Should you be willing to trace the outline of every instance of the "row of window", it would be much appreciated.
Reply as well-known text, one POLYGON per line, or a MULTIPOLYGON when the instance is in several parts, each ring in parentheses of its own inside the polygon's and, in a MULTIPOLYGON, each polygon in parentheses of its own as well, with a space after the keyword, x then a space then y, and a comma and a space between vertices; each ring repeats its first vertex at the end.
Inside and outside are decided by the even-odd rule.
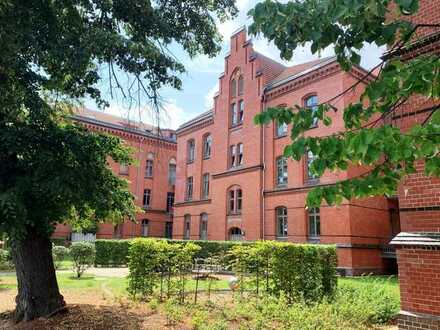
MULTIPOLYGON (((240 101, 232 103, 231 108, 231 122, 233 126, 243 123, 244 113, 244 101, 240 99, 240 101)), ((230 167, 241 165, 243 160, 243 146, 240 142, 239 144, 230 146, 230 163, 229 161, 230 167)), ((208 133, 203 136, 203 149, 202 151, 203 159, 207 159, 211 157, 212 149, 212 135, 208 133)), ((195 159, 195 151, 196 147, 194 138, 187 141, 187 162, 192 163, 195 159)), ((318 107, 318 99, 316 95, 308 96, 304 101, 304 106, 314 111, 316 111, 318 107)), ((286 136, 288 132, 288 125, 285 123, 276 122, 275 136, 279 137, 286 136)), ((315 118, 310 128, 317 127, 317 119, 315 118)))
MULTIPOLYGON (((141 236, 146 237, 150 236, 149 235, 149 227, 150 221, 147 219, 145 219, 141 221, 141 236)), ((165 225, 165 238, 172 238, 172 222, 166 222, 165 225)))
MULTIPOLYGON (((320 208, 311 208, 308 212, 308 233, 309 239, 314 240, 318 240, 321 234, 320 223, 320 208)), ((276 234, 278 238, 287 238, 288 234, 288 212, 287 208, 283 206, 284 207, 277 207, 275 211, 276 211, 276 234)))
MULTIPOLYGON (((171 159, 168 166, 168 181, 169 185, 175 185, 176 177, 176 161, 173 159, 171 159)), ((147 158, 146 163, 144 173, 144 177, 147 178, 152 178, 153 176, 154 162, 149 153, 148 159, 147 158)), ((129 175, 129 166, 125 164, 120 164, 119 174, 122 175, 129 175)))
MULTIPOLYGON (((207 240, 208 238, 208 216, 205 212, 200 215, 199 239, 203 240, 207 240)), ((184 216, 183 237, 183 239, 190 239, 191 227, 191 215, 188 214, 184 216)))
MULTIPOLYGON (((143 202, 142 204, 144 209, 146 209, 151 208, 152 198, 152 193, 151 189, 144 189, 143 196, 143 202)), ((172 211, 174 203, 175 196, 174 192, 168 192, 167 195, 166 212, 168 213, 172 211)))
MULTIPOLYGON (((203 140, 203 159, 207 159, 211 157, 212 145, 212 137, 209 133, 204 135, 203 140)), ((195 159, 195 141, 194 139, 190 139, 187 143, 187 163, 192 163, 195 159)))
MULTIPOLYGON (((288 169, 287 158, 283 156, 277 158, 276 163, 276 184, 280 187, 285 187, 288 183, 288 169)), ((243 144, 239 143, 239 144, 230 146, 230 167, 235 167, 243 164, 243 144)), ((311 165, 316 158, 310 150, 306 155, 306 170, 307 180, 311 181, 319 179, 311 170, 311 165)), ((209 172, 202 175, 202 184, 201 199, 208 199, 209 195, 210 177, 209 172)), ((191 176, 186 179, 185 200, 188 201, 193 200, 194 182, 194 178, 191 176)), ((231 196, 234 196, 234 190, 230 190, 228 194, 230 202, 232 200, 231 196)), ((229 209, 230 213, 237 213, 234 207, 229 209)), ((239 189, 240 195, 240 211, 241 209, 241 189, 239 189)))
MULTIPOLYGON (((207 199, 209 198, 210 178, 210 174, 208 173, 204 173, 202 177, 202 184, 201 199, 207 199)), ((187 201, 192 201, 193 197, 194 186, 193 177, 191 176, 192 177, 188 177, 186 182, 185 199, 187 201)))
MULTIPOLYGON (((276 182, 277 186, 282 187, 287 186, 288 182, 288 170, 287 157, 281 156, 276 159, 276 182)), ((311 171, 312 163, 316 160, 316 156, 309 150, 306 154, 306 159, 305 163, 306 167, 306 180, 309 181, 317 180, 319 177, 311 171)))
MULTIPOLYGON (((304 103, 303 106, 308 109, 309 109, 315 113, 318 109, 318 99, 316 95, 312 95, 304 99, 304 103)), ((281 123, 277 121, 276 123, 275 134, 276 137, 282 137, 287 135, 288 131, 288 125, 285 123, 281 123)), ((318 122, 318 118, 314 118, 310 128, 318 127, 317 126, 318 122)))
MULTIPOLYGON (((308 236, 310 240, 314 241, 318 241, 321 233, 320 226, 320 208, 313 208, 308 211, 308 236)), ((288 212, 287 208, 283 206, 284 207, 277 207, 275 211, 276 211, 276 232, 277 238, 288 238, 288 212)), ((200 215, 199 234, 199 239, 204 240, 208 240, 208 216, 205 212, 200 215)), ((187 214, 184 216, 183 235, 183 239, 190 239, 191 229, 191 215, 187 214)), ((233 196, 233 204, 232 208, 236 207, 236 201, 233 196)), ((239 235, 242 235, 241 230, 239 235)), ((240 192, 241 195, 241 189, 240 192)))

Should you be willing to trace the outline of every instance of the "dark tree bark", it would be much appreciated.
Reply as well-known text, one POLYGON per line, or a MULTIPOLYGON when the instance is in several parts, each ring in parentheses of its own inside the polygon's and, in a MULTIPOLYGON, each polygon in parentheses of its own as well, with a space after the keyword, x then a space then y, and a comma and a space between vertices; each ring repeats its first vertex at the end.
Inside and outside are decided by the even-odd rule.
POLYGON ((40 317, 48 317, 56 313, 65 309, 65 302, 63 297, 59 292, 52 255, 52 243, 48 237, 44 237, 33 231, 29 231, 23 240, 12 242, 13 256, 16 269, 18 288, 18 293, 16 297, 16 307, 14 315, 15 320, 19 321, 23 320, 28 321, 40 317))

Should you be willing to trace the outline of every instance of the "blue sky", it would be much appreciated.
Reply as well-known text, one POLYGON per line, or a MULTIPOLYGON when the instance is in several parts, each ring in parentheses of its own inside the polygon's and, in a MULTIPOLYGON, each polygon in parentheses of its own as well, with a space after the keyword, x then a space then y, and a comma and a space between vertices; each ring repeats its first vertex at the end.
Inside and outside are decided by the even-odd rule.
MULTIPOLYGON (((239 11, 238 16, 233 20, 218 24, 218 29, 223 38, 222 50, 214 59, 202 55, 192 59, 177 46, 170 47, 171 52, 185 65, 187 72, 181 76, 183 87, 180 91, 165 87, 161 92, 164 111, 161 118, 161 127, 167 127, 176 128, 184 122, 209 109, 212 104, 212 98, 218 89, 218 78, 223 71, 224 57, 229 49, 229 38, 233 32, 244 25, 248 26, 251 22, 246 13, 259 1, 256 0, 237 0, 236 4, 239 11)), ((312 55, 308 47, 300 48, 295 51, 291 62, 282 61, 279 56, 279 52, 273 44, 269 44, 264 38, 260 37, 252 39, 255 50, 287 65, 294 65, 318 58, 318 55, 312 55)), ((140 116, 138 110, 129 110, 124 102, 108 95, 108 81, 102 81, 101 91, 107 96, 111 106, 104 111, 122 117, 129 117, 133 119, 151 123, 153 122, 148 106, 143 107, 140 116)), ((376 65, 383 50, 373 45, 366 45, 361 52, 362 59, 361 65, 368 69, 376 65)), ((322 57, 333 55, 332 49, 328 48, 319 55, 322 57)), ((93 103, 86 101, 86 106, 93 109, 97 109, 93 103)))

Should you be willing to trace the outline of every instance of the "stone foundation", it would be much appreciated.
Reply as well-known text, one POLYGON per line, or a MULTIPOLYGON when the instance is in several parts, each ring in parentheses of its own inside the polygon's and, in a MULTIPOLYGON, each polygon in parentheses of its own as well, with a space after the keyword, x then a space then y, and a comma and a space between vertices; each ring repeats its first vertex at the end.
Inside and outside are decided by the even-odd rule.
POLYGON ((398 318, 398 326, 399 330, 419 330, 423 329, 432 330, 440 330, 440 317, 436 316, 418 313, 413 313, 404 311, 400 311, 398 318))

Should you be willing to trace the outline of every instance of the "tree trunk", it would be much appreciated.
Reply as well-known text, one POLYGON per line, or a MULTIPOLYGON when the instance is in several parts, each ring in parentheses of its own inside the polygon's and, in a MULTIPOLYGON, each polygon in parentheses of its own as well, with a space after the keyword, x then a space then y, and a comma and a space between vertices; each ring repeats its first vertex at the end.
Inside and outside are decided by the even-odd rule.
POLYGON ((40 317, 48 317, 60 311, 65 309, 65 302, 63 297, 59 292, 52 255, 52 244, 49 238, 42 236, 35 232, 30 230, 24 239, 19 241, 14 241, 12 247, 18 285, 18 293, 16 297, 16 306, 14 318, 17 322, 23 320, 28 321, 40 317))

